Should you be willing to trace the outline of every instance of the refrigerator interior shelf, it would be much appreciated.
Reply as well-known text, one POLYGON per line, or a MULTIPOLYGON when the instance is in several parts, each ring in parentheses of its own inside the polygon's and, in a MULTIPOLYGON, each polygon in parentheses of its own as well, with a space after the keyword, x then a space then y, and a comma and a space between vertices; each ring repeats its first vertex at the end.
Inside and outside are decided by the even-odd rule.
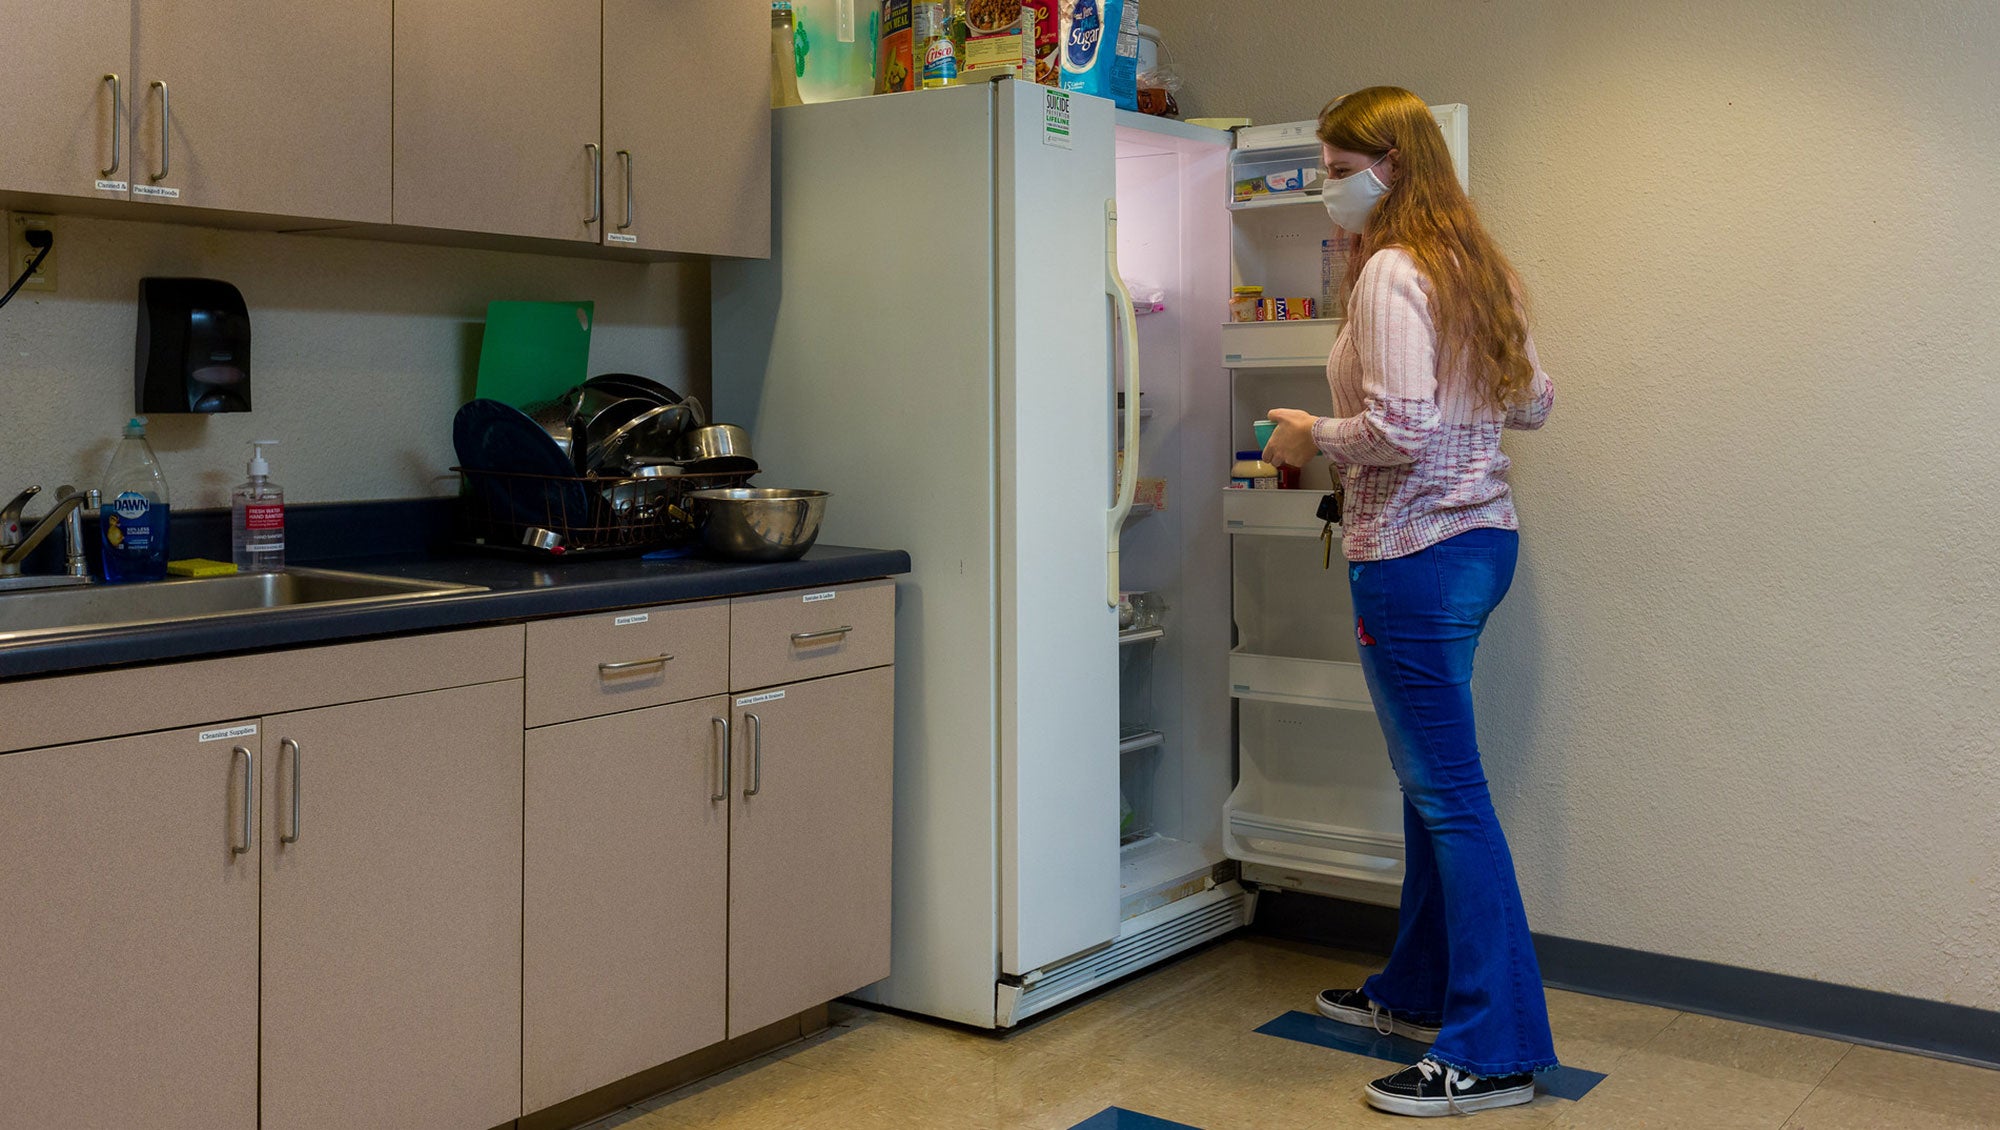
POLYGON ((1119 642, 1121 646, 1144 642, 1157 641, 1166 635, 1164 627, 1150 627, 1148 628, 1136 628, 1123 631, 1119 634, 1119 642))
POLYGON ((1288 207, 1297 207, 1308 204, 1316 206, 1323 206, 1322 195, 1317 192, 1298 192, 1294 193, 1276 193, 1252 197, 1246 200, 1232 200, 1228 208, 1235 212, 1288 207))
POLYGON ((1120 744, 1121 755, 1159 747, 1164 744, 1165 737, 1162 732, 1154 730, 1144 730, 1121 735, 1120 744))
POLYGON ((1345 321, 1340 317, 1257 322, 1226 322, 1222 327, 1224 366, 1235 369, 1278 368, 1324 368, 1345 321))
POLYGON ((1231 696, 1238 698, 1373 713, 1374 707, 1359 663, 1295 658, 1231 651, 1230 658, 1231 696))
MULTIPOLYGON (((1306 537, 1319 538, 1325 525, 1317 516, 1318 507, 1326 492, 1317 490, 1237 490, 1223 491, 1223 510, 1226 530, 1231 534, 1306 537)), ((1335 538, 1341 535, 1340 526, 1334 526, 1335 538)))

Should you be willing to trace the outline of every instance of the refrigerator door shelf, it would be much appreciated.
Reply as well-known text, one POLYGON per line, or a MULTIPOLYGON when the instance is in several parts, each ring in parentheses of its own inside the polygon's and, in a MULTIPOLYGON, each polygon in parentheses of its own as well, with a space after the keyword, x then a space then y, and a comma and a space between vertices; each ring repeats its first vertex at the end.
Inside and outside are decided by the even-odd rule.
POLYGON ((1334 318, 1319 318, 1276 322, 1230 322, 1223 325, 1223 365, 1231 369, 1300 368, 1324 369, 1345 320, 1334 318))
POLYGON ((1231 697, 1329 709, 1374 713, 1374 706, 1359 663, 1261 655, 1237 651, 1230 654, 1231 697))
MULTIPOLYGON (((1269 490, 1238 489, 1223 491, 1223 507, 1226 531, 1232 534, 1320 538, 1326 524, 1317 517, 1317 510, 1325 492, 1317 490, 1269 490)), ((1341 536, 1340 526, 1334 526, 1333 535, 1336 540, 1341 536)))

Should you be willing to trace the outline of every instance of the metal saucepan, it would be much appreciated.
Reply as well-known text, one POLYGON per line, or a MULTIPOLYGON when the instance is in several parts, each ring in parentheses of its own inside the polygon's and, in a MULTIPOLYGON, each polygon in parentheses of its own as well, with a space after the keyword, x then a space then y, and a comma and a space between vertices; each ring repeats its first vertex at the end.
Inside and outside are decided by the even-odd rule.
POLYGON ((739 426, 726 424, 713 424, 693 429, 681 437, 681 455, 688 460, 708 459, 724 456, 753 457, 748 432, 739 426))
POLYGON ((687 497, 688 518, 708 552, 727 559, 760 562, 790 561, 803 556, 816 541, 829 494, 811 490, 734 488, 692 491, 687 497))

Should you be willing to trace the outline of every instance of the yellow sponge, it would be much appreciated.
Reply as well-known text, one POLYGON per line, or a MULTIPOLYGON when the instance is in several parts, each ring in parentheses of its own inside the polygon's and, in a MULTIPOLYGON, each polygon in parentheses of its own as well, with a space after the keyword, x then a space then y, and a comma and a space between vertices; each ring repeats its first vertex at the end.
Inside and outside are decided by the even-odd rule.
POLYGON ((167 572, 172 575, 188 577, 212 577, 233 575, 237 573, 237 567, 231 563, 202 558, 194 558, 171 561, 167 564, 167 572))

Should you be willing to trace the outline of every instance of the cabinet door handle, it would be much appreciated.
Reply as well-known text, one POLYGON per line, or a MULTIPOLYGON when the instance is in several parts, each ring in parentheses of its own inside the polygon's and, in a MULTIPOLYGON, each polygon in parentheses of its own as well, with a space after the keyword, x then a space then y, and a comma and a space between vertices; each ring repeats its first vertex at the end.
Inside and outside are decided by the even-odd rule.
POLYGON ((150 175, 150 179, 157 182, 166 178, 170 171, 170 149, 171 117, 168 85, 165 81, 154 80, 149 86, 160 90, 162 110, 161 123, 160 166, 158 172, 150 175))
POLYGON ((854 629, 850 626, 842 626, 837 628, 821 631, 791 634, 791 641, 795 644, 803 644, 830 639, 841 639, 850 634, 854 629))
POLYGON ((291 784, 290 829, 288 833, 281 829, 280 844, 294 844, 299 842, 301 825, 301 772, 302 750, 300 743, 289 738, 280 741, 280 759, 283 760, 285 750, 289 749, 291 753, 291 784))
POLYGON ((761 788, 761 719, 755 713, 746 713, 744 717, 748 725, 751 751, 751 784, 744 792, 744 797, 749 798, 759 795, 761 788))
POLYGON ((114 73, 106 73, 102 80, 110 85, 111 99, 111 157, 109 167, 100 171, 100 176, 108 178, 117 173, 122 163, 121 143, 122 135, 122 101, 120 76, 114 73))
POLYGON ((730 765, 733 746, 729 719, 717 716, 712 718, 712 733, 715 737, 715 754, 718 789, 710 797, 712 803, 727 802, 730 789, 730 765))
POLYGON ((662 666, 676 658, 671 654, 663 654, 659 656, 644 659, 616 662, 604 662, 597 665, 601 675, 650 667, 662 666))
POLYGON ((591 165, 590 212, 584 221, 586 225, 597 224, 601 220, 602 173, 601 148, 595 143, 586 143, 586 149, 591 165))
POLYGON ((624 222, 616 226, 621 230, 632 228, 634 218, 633 207, 633 155, 627 150, 619 150, 616 154, 623 159, 624 175, 624 222))
POLYGON ((253 808, 255 795, 253 755, 247 747, 238 745, 232 748, 232 758, 240 754, 242 761, 243 804, 240 821, 240 843, 231 844, 231 853, 235 855, 247 854, 251 846, 253 834, 253 808))

